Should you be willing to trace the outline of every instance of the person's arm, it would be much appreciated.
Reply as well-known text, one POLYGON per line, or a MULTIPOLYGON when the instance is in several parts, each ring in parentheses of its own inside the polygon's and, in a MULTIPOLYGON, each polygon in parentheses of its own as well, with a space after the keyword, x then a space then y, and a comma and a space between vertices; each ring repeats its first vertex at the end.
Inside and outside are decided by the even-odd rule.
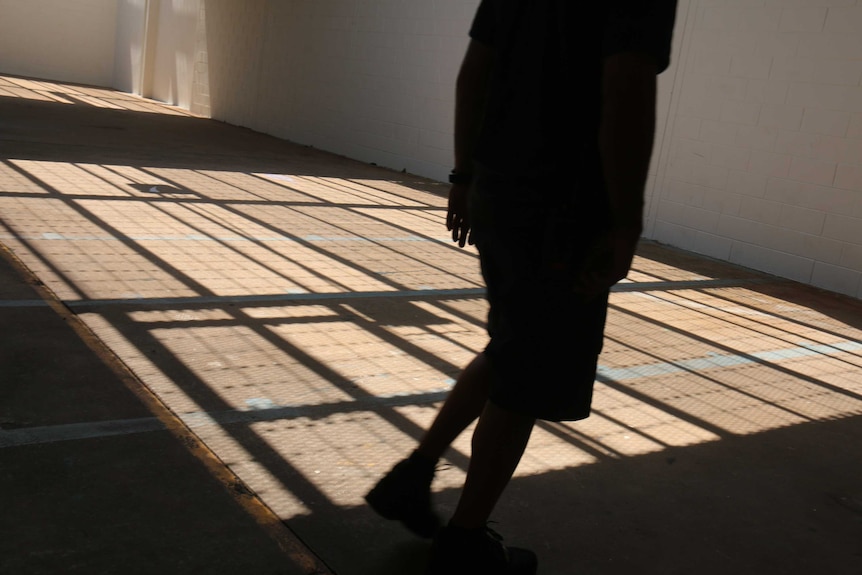
POLYGON ((601 166, 610 203, 612 224, 610 233, 598 243, 581 279, 581 292, 592 293, 608 288, 627 276, 643 226, 644 194, 655 132, 656 75, 668 67, 677 4, 676 0, 616 0, 609 5, 603 36, 602 111, 598 143, 601 156, 601 166))
POLYGON ((602 110, 598 136, 603 175, 611 209, 611 228, 607 236, 600 238, 592 248, 575 290, 588 296, 601 292, 625 278, 630 269, 643 226, 644 192, 652 150, 655 126, 656 84, 656 65, 653 57, 639 52, 622 52, 605 58, 603 66, 602 93, 602 110))
POLYGON ((630 52, 610 56, 605 59, 602 90, 602 113, 599 134, 599 144, 604 178, 611 206, 613 228, 633 230, 640 234, 642 227, 644 192, 653 145, 655 127, 656 85, 656 66, 653 58, 645 54, 630 52))
POLYGON ((592 263, 588 262, 585 276, 581 278, 580 292, 595 293, 608 288, 625 278, 631 267, 638 241, 642 232, 645 185, 652 151, 655 126, 656 85, 656 62, 651 56, 637 52, 623 52, 606 57, 603 66, 602 97, 602 112, 599 130, 599 148, 604 179, 611 208, 611 229, 609 235, 597 244, 592 263))
POLYGON ((483 118, 489 78, 493 56, 493 49, 475 40, 471 40, 459 72, 456 85, 454 149, 455 153, 454 173, 465 178, 464 183, 454 183, 450 189, 446 227, 451 231, 453 240, 462 247, 468 242, 470 227, 467 200, 469 185, 467 181, 471 177, 473 154, 483 118))
POLYGON ((454 172, 469 173, 472 169, 472 156, 484 113, 484 108, 493 53, 492 49, 475 40, 471 40, 460 69, 456 83, 455 118, 455 138, 454 142, 455 160, 454 172))

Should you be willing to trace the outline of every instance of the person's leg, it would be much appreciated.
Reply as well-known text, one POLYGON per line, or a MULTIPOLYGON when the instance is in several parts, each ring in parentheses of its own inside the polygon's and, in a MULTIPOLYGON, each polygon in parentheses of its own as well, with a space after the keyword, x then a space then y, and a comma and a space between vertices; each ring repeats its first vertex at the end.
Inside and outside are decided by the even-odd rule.
POLYGON ((441 458, 448 447, 482 412, 487 401, 490 384, 490 367, 485 353, 479 353, 463 371, 416 450, 419 455, 435 462, 441 458))
POLYGON ((473 435, 472 444, 472 452, 466 480, 460 499, 449 525, 468 529, 484 527, 499 498, 510 480, 525 450, 535 422, 534 418, 507 410, 488 401, 483 411, 473 435))
POLYGON ((530 550, 504 545, 500 536, 487 528, 486 523, 500 496, 513 475, 528 442, 535 420, 531 417, 512 412, 488 401, 473 434, 473 448, 466 481, 454 515, 448 524, 436 534, 430 555, 427 571, 428 575, 473 575, 477 573, 497 573, 513 575, 535 575, 537 564, 536 554, 530 550))
POLYGON ((400 520, 408 529, 423 537, 431 537, 437 530, 441 522, 431 506, 431 487, 437 462, 455 438, 480 415, 487 401, 490 383, 490 377, 488 361, 484 353, 480 353, 464 370, 419 445, 410 457, 400 462, 369 491, 365 499, 377 513, 387 519, 400 520))

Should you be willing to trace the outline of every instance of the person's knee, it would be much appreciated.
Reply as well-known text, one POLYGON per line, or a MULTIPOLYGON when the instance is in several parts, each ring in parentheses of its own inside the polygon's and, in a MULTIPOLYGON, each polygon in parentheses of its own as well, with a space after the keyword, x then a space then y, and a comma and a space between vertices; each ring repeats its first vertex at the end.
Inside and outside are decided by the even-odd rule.
POLYGON ((513 428, 526 426, 531 427, 535 423, 536 417, 500 404, 491 399, 487 403, 483 415, 496 421, 499 425, 513 428))

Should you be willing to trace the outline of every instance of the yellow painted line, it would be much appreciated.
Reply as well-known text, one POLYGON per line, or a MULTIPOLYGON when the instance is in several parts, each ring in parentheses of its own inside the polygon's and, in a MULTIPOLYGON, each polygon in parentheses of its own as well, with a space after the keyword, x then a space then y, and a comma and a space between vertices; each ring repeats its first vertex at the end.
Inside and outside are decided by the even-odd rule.
POLYGON ((3 257, 27 283, 37 291, 40 296, 75 332, 95 354, 146 407, 224 487, 238 504, 250 515, 290 558, 293 562, 309 575, 334 575, 320 558, 301 542, 298 538, 265 503, 234 474, 217 455, 204 444, 179 417, 175 414, 148 388, 139 380, 125 363, 115 354, 46 286, 36 276, 6 245, 0 244, 3 257))

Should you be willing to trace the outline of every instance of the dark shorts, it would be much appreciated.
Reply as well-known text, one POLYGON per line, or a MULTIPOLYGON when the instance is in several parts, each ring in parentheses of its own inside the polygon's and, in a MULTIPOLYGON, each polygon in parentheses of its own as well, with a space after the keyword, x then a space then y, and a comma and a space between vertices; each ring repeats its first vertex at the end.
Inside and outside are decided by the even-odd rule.
POLYGON ((587 299, 572 292, 573 270, 579 269, 603 228, 596 214, 572 212, 562 217, 558 204, 543 199, 536 190, 481 170, 471 192, 471 224, 475 243, 478 249, 490 305, 488 324, 490 342, 485 351, 492 367, 491 401, 503 408, 545 420, 567 421, 589 417, 598 357, 602 347, 608 292, 587 299))

